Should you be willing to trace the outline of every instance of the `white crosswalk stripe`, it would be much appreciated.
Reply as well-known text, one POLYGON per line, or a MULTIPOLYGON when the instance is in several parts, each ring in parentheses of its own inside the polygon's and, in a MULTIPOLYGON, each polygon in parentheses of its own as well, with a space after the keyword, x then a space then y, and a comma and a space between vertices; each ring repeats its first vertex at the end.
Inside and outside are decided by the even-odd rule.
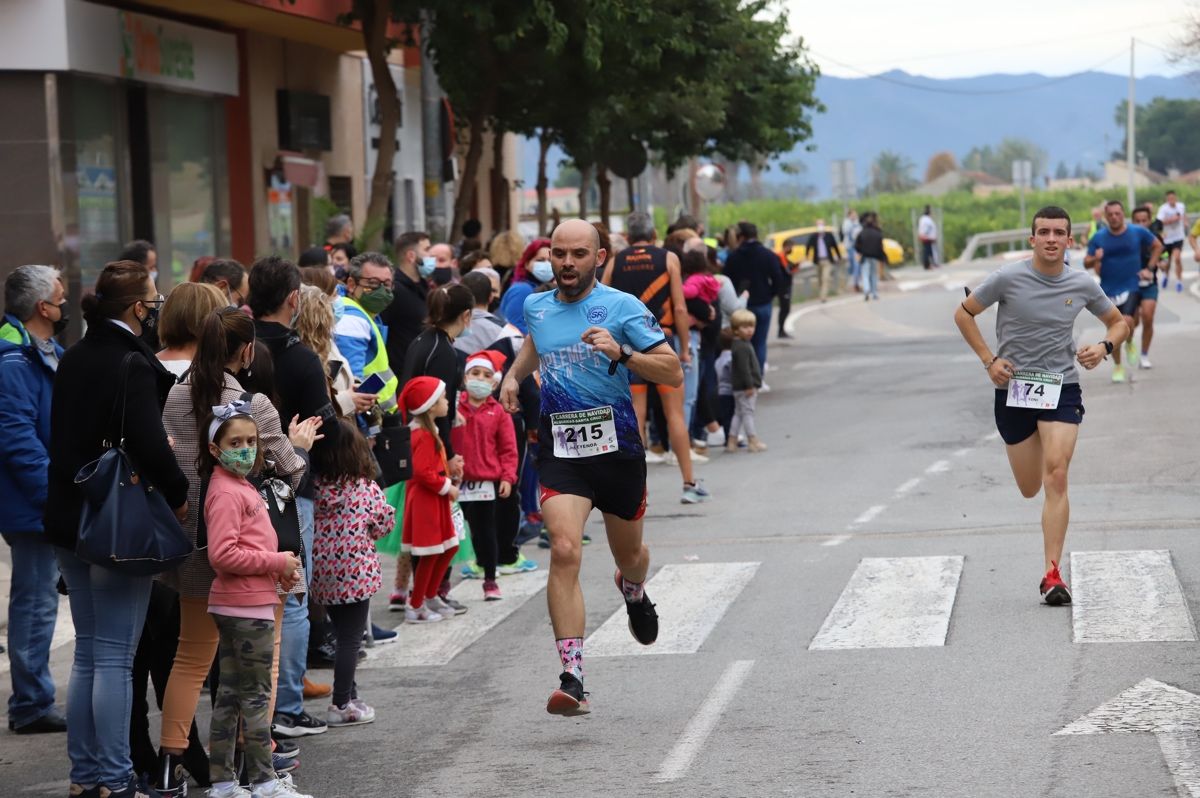
POLYGON ((503 600, 485 603, 482 598, 481 583, 475 580, 463 581, 453 588, 450 595, 470 608, 466 614, 436 623, 419 625, 401 624, 397 628, 398 636, 394 642, 368 649, 367 658, 357 667, 372 668, 444 665, 525 604, 530 598, 544 590, 548 572, 541 570, 502 580, 503 600))
POLYGON ((810 646, 810 650, 928 647, 944 646, 964 561, 963 556, 934 556, 930 557, 863 558, 810 646))
POLYGON ((662 567, 646 584, 646 591, 656 605, 660 623, 660 632, 657 642, 651 646, 642 646, 633 639, 628 629, 627 612, 623 605, 585 641, 584 650, 587 657, 677 654, 695 653, 754 576, 760 564, 756 562, 724 563, 669 564, 662 567))
POLYGON ((1169 552, 1165 550, 1137 550, 1072 552, 1070 576, 1074 641, 1079 643, 1130 642, 1185 642, 1197 640, 1196 628, 1169 552))

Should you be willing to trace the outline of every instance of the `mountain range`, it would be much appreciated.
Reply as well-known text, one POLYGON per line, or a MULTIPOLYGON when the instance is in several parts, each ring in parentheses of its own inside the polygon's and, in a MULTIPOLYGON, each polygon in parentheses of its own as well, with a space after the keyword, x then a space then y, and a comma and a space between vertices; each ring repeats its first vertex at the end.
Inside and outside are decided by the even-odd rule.
MULTIPOLYGON (((775 168, 763 175, 766 182, 809 184, 821 198, 830 194, 832 160, 853 158, 860 188, 870 179, 870 164, 883 149, 898 152, 913 161, 913 176, 920 182, 931 155, 947 150, 960 160, 973 146, 996 145, 1005 137, 1026 138, 1046 150, 1051 174, 1060 161, 1073 171, 1077 163, 1085 170, 1096 170, 1115 151, 1123 146, 1124 132, 1114 119, 1116 106, 1127 97, 1128 79, 1120 75, 1092 71, 1054 77, 1033 73, 985 75, 965 78, 934 79, 895 70, 865 78, 819 77, 815 92, 827 110, 814 116, 812 139, 776 161, 803 164, 804 173, 792 177, 775 168)), ((1200 73, 1175 77, 1147 76, 1135 81, 1136 102, 1143 105, 1155 97, 1174 99, 1200 97, 1200 73)), ((536 180, 537 144, 528 141, 523 148, 523 177, 531 188, 536 180)), ((549 162, 552 177, 563 154, 552 149, 549 162)))

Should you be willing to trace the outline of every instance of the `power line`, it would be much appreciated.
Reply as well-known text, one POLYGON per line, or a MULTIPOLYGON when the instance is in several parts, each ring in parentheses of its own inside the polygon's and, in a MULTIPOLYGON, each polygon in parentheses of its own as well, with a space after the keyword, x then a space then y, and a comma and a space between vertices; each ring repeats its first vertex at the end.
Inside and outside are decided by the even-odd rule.
POLYGON ((867 78, 915 90, 937 93, 970 96, 1013 94, 1036 90, 1078 78, 1084 72, 1092 71, 1128 53, 1128 49, 1123 49, 1078 73, 1048 79, 1036 84, 1000 89, 957 89, 948 87, 917 84, 895 78, 882 74, 875 74, 856 66, 838 60, 814 50, 809 50, 814 56, 855 72, 867 78))

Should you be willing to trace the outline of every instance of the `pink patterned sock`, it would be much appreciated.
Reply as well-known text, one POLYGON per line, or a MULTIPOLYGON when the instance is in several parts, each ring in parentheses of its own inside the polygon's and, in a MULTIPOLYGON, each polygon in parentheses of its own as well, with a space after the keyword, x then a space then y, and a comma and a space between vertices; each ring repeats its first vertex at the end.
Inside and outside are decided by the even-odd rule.
POLYGON ((621 576, 621 588, 627 603, 633 604, 641 601, 643 597, 643 589, 644 583, 635 583, 628 580, 621 576))
POLYGON ((558 650, 564 671, 570 673, 582 683, 583 679, 583 669, 582 665, 583 653, 583 637, 556 639, 556 646, 558 650))

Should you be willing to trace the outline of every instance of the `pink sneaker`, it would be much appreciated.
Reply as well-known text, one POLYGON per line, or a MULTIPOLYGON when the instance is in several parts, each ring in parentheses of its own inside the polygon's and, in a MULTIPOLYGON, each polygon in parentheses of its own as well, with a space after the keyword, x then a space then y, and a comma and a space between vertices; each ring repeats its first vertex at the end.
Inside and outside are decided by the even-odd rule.
POLYGON ((497 601, 502 599, 501 592, 496 581, 492 580, 485 580, 483 584, 484 601, 497 601))

